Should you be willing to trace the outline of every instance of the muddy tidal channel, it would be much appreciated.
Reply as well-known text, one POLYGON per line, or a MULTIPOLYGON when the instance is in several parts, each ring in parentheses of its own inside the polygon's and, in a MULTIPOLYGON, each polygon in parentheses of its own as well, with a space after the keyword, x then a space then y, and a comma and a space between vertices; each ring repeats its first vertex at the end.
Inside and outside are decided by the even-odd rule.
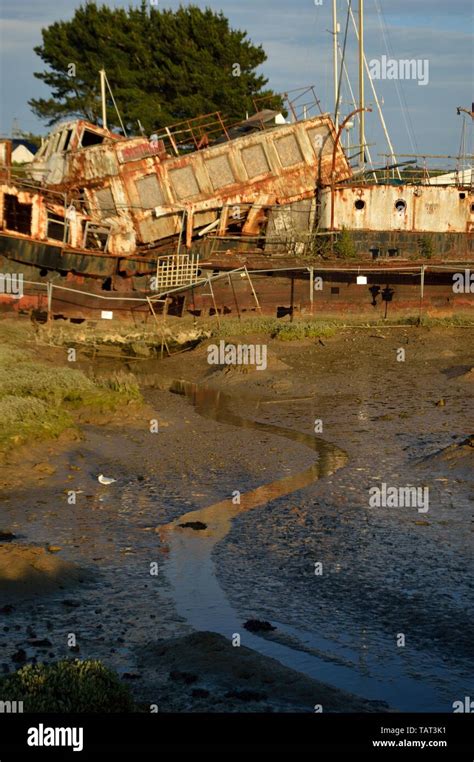
POLYGON ((28 465, 47 460, 51 469, 32 482, 25 470, 25 481, 2 493, 0 530, 13 533, 8 545, 43 549, 75 570, 73 575, 60 567, 45 588, 32 575, 28 585, 1 586, 0 668, 7 673, 26 663, 72 657, 101 659, 129 682, 139 702, 156 702, 164 710, 313 711, 329 690, 332 709, 355 710, 357 699, 373 707, 404 711, 448 711, 472 689, 474 627, 472 565, 473 450, 468 411, 472 401, 472 358, 465 333, 366 332, 363 336, 342 335, 320 342, 269 343, 269 368, 244 374, 237 369, 209 369, 204 347, 143 369, 144 409, 127 425, 84 426, 80 440, 49 456, 32 450, 28 465), (428 500, 416 505, 370 505, 371 488, 415 486, 428 500), (238 676, 239 645, 253 651, 250 674, 238 676), (270 658, 288 670, 278 677, 262 691, 270 658), (298 695, 282 689, 290 669, 306 687, 298 695), (107 486, 96 481, 100 472, 117 479, 107 486), (404 345, 408 360, 398 363, 395 352, 404 345), (265 628, 244 626, 250 619, 271 624, 265 628), (78 492, 75 505, 67 501, 70 490, 78 492), (150 431, 150 420, 158 421, 158 432, 150 431), (71 654, 71 632, 77 643, 71 654))

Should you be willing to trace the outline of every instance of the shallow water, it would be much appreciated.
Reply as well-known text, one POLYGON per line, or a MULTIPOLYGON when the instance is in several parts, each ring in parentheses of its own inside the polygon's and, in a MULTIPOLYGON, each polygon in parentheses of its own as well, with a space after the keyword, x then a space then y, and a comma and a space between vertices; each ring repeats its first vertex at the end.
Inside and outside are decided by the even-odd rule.
MULTIPOLYGON (((227 473, 206 472, 198 458, 192 483, 179 483, 179 452, 172 448, 161 472, 151 472, 138 459, 146 444, 140 442, 135 460, 130 457, 130 472, 109 488, 98 486, 93 468, 115 475, 113 458, 128 455, 132 440, 114 442, 114 432, 87 430, 87 449, 83 459, 69 456, 56 481, 1 505, 3 523, 27 542, 60 544, 66 558, 96 570, 96 581, 72 592, 60 592, 38 602, 34 608, 19 603, 0 628, 0 659, 5 664, 16 647, 25 647, 30 657, 35 651, 24 644, 26 627, 32 627, 38 637, 50 637, 52 658, 68 655, 67 633, 77 633, 81 658, 101 658, 120 672, 134 670, 134 646, 188 632, 190 627, 219 632, 229 638, 239 632, 243 644, 321 681, 402 710, 451 711, 452 702, 470 694, 469 659, 472 653, 472 621, 464 607, 472 590, 467 561, 472 555, 466 530, 470 508, 463 487, 446 478, 432 494, 439 507, 423 526, 417 526, 411 513, 386 510, 370 514, 362 509, 367 479, 403 477, 399 454, 366 447, 364 428, 351 432, 351 459, 341 448, 301 431, 314 416, 303 406, 290 408, 281 397, 278 419, 272 406, 177 382, 174 389, 189 400, 176 398, 186 419, 190 404, 198 414, 229 427, 218 443, 231 441, 233 429, 252 432, 257 472, 267 443, 295 442, 282 448, 287 476, 277 479, 277 465, 268 478, 243 475, 240 505, 228 499, 215 502, 217 493, 232 494, 233 477, 216 485, 227 473), (277 628, 271 639, 246 632, 242 622, 251 617, 270 620, 277 628), (67 484, 85 491, 76 506, 68 505, 64 498, 65 475, 70 464, 83 470, 69 474, 67 484), (206 531, 175 529, 169 526, 197 519, 207 524, 206 531), (208 506, 197 510, 193 489, 211 495, 208 506), (313 564, 323 556, 330 572, 319 578, 314 575, 313 564), (407 632, 407 649, 394 648, 395 634, 407 632), (151 579, 147 566, 158 559, 160 576, 151 579), (79 607, 69 611, 62 602, 66 598, 78 599, 79 607), (168 547, 164 562, 156 526, 168 547), (109 462, 101 460, 105 440, 109 462), (359 435, 363 446, 353 448, 359 435)), ((403 446, 420 456, 439 447, 441 438, 402 433, 403 446)), ((373 401, 363 407, 340 400, 341 417, 356 415, 365 427, 367 415, 381 412, 373 401)), ((168 446, 166 435, 156 454, 168 446)), ((344 426, 336 436, 344 442, 344 426)))
MULTIPOLYGON (((298 473, 263 485, 240 496, 240 504, 236 505, 229 499, 183 515, 167 528, 164 537, 169 549, 165 572, 171 584, 173 598, 178 612, 197 630, 211 630, 231 638, 239 632, 243 644, 319 680, 373 700, 386 701, 391 707, 409 711, 449 711, 452 701, 466 689, 466 674, 461 670, 458 674, 436 654, 432 657, 413 646, 401 653, 386 636, 378 634, 375 644, 372 632, 364 634, 350 608, 343 615, 342 630, 337 633, 337 619, 342 619, 336 605, 326 614, 329 619, 334 615, 332 636, 305 627, 307 603, 296 587, 290 594, 293 624, 275 619, 277 615, 287 613, 276 601, 267 603, 267 609, 273 609, 272 623, 278 627, 278 641, 248 633, 242 626, 243 619, 233 607, 219 582, 225 558, 223 550, 219 555, 219 569, 213 556, 214 548, 231 532, 232 522, 246 513, 308 486, 319 479, 328 477, 347 465, 348 459, 344 451, 322 439, 269 423, 250 420, 231 411, 229 395, 177 381, 173 391, 185 394, 199 414, 220 422, 295 440, 313 449, 318 454, 314 464, 298 473), (207 530, 180 529, 179 524, 192 521, 204 522, 207 530), (294 615, 295 610, 302 613, 299 625, 294 615), (358 632, 356 647, 350 633, 358 632)), ((248 580, 240 587, 244 598, 252 599, 251 569, 248 580)), ((361 533, 360 517, 353 516, 354 544, 361 533)), ((253 559, 247 536, 244 540, 250 564, 253 559)), ((380 558, 384 558, 384 549, 380 547, 380 558)), ((252 608, 251 600, 246 603, 247 610, 252 608)), ((282 518, 275 511, 275 522, 282 518)), ((345 595, 350 598, 351 592, 348 588, 345 595)), ((229 555, 228 564, 234 559, 229 555)))

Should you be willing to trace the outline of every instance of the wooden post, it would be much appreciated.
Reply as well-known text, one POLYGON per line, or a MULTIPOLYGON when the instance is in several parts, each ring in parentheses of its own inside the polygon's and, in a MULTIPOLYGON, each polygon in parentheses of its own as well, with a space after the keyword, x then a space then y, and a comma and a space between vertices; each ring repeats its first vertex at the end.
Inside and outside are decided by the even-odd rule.
POLYGON ((291 302, 290 309, 290 320, 291 324, 293 322, 294 312, 294 276, 292 272, 291 277, 291 294, 290 298, 291 302))
POLYGON ((310 313, 312 317, 314 313, 314 268, 310 266, 309 270, 310 274, 310 313))

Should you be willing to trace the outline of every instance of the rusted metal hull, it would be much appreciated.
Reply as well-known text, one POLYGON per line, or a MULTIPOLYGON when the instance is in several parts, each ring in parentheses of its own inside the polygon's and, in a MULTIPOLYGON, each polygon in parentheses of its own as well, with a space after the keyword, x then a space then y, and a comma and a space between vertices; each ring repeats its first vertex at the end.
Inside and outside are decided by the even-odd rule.
POLYGON ((357 257, 375 260, 394 258, 419 261, 424 259, 428 262, 434 259, 448 263, 454 260, 474 260, 474 236, 471 232, 447 233, 439 233, 428 231, 392 231, 388 230, 376 231, 350 230, 350 234, 353 240, 357 257))
POLYGON ((40 241, 27 237, 20 237, 0 232, 0 255, 4 256, 17 262, 35 266, 41 269, 54 270, 104 278, 114 275, 117 269, 117 259, 107 254, 95 253, 76 250, 47 242, 40 241))
POLYGON ((376 185, 347 185, 333 189, 327 188, 320 193, 321 208, 320 221, 322 229, 332 230, 331 219, 333 217, 335 230, 347 229, 353 231, 360 231, 429 234, 472 234, 474 230, 474 193, 471 189, 453 186, 405 185, 378 184, 376 185))
MULTIPOLYGON (((285 319, 317 317, 323 318, 372 320, 399 317, 471 315, 474 307, 474 293, 456 294, 453 289, 453 273, 463 272, 463 264, 436 272, 434 262, 426 268, 422 277, 422 268, 408 263, 404 269, 400 264, 391 262, 382 267, 360 263, 361 272, 367 276, 367 284, 357 285, 358 266, 352 262, 333 266, 326 263, 313 269, 313 278, 322 280, 312 294, 309 269, 297 269, 290 263, 287 269, 264 274, 251 271, 251 279, 258 301, 258 307, 248 278, 234 272, 213 282, 213 299, 207 282, 174 295, 167 308, 170 314, 208 318, 215 314, 215 305, 220 316, 244 317, 253 313, 285 319)), ((126 279, 127 290, 104 292, 101 280, 76 276, 70 273, 62 279, 55 272, 34 282, 35 268, 31 267, 25 273, 24 297, 20 299, 0 295, 0 312, 14 311, 46 314, 47 308, 46 281, 53 282, 50 316, 57 319, 100 320, 107 318, 142 323, 153 320, 145 295, 153 295, 147 288, 147 279, 126 279)), ((22 263, 0 258, 1 271, 22 272, 22 263)), ((155 304, 155 310, 159 315, 162 304, 155 304)))
MULTIPOLYGON (((458 314, 473 314, 474 304, 474 294, 453 294, 453 273, 460 270, 424 273, 423 299, 421 299, 421 271, 416 269, 403 273, 387 269, 382 272, 364 272, 367 276, 367 285, 356 285, 357 272, 340 269, 318 271, 315 266, 314 277, 322 277, 324 286, 322 290, 315 290, 311 301, 309 274, 298 271, 279 272, 272 276, 252 274, 252 280, 263 314, 274 317, 319 317, 341 319, 351 319, 358 318, 372 320, 402 316, 418 317, 420 313, 431 316, 448 317, 458 314)), ((217 281, 213 289, 221 315, 241 316, 258 313, 254 298, 246 280, 234 278, 231 286, 224 281, 217 281)), ((197 288, 193 295, 187 297, 185 309, 198 316, 211 316, 214 312, 212 299, 197 288)))

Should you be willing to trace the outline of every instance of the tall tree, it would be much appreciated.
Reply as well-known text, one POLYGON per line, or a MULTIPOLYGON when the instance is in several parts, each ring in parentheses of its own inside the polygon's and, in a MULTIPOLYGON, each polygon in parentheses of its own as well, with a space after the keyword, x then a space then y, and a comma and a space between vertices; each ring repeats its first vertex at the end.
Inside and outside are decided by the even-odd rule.
MULTIPOLYGON (((282 102, 269 90, 264 89, 268 81, 255 70, 267 59, 263 47, 253 45, 246 32, 232 29, 224 15, 207 8, 203 11, 196 6, 180 6, 177 11, 159 10, 142 0, 141 7, 113 8, 92 2, 80 6, 70 21, 58 21, 42 31, 43 44, 34 49, 49 69, 34 75, 51 88, 53 97, 29 100, 32 111, 51 125, 65 117, 83 117, 100 124, 101 112, 99 85, 99 70, 104 68, 125 125, 130 132, 137 132, 138 119, 148 133, 171 123, 208 113, 219 111, 232 122, 244 118, 246 111, 253 111, 253 98, 267 95, 280 106, 282 102)), ((114 110, 108 103, 107 114, 109 125, 117 125, 118 121, 114 110)))

